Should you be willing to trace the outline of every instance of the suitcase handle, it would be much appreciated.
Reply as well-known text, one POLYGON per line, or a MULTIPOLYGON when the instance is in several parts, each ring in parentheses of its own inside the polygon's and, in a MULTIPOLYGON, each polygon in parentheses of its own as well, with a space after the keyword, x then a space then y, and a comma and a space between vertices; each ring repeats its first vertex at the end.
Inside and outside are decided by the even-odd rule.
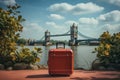
POLYGON ((65 43, 63 42, 57 42, 56 45, 57 50, 59 48, 65 48, 65 43), (58 45, 61 45, 62 43, 63 47, 59 47, 58 45))

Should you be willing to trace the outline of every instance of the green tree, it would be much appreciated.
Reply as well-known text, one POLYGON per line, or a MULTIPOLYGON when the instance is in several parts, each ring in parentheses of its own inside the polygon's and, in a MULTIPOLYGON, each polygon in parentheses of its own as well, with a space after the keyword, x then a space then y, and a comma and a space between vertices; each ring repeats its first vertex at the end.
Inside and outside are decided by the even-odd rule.
POLYGON ((110 35, 108 31, 106 32, 105 32, 99 37, 101 38, 100 45, 96 48, 95 49, 97 52, 97 56, 101 63, 107 64, 111 63, 120 64, 120 31, 119 33, 115 33, 112 35, 110 35))
POLYGON ((24 63, 28 64, 32 63, 33 64, 39 61, 40 61, 40 59, 38 55, 40 55, 37 53, 41 53, 41 48, 34 48, 34 50, 32 51, 28 48, 23 47, 19 50, 17 50, 16 42, 19 40, 20 40, 21 43, 24 44, 25 44, 24 39, 19 39, 19 38, 20 36, 20 31, 21 33, 23 29, 23 25, 22 27, 21 22, 25 21, 25 19, 20 15, 20 11, 17 11, 18 8, 20 8, 20 6, 16 4, 15 6, 8 6, 7 10, 0 8, 0 64, 3 64, 6 68, 12 66, 16 63, 24 63))
POLYGON ((20 45, 21 44, 25 45, 26 44, 26 40, 23 38, 21 38, 17 40, 17 44, 20 45))
POLYGON ((0 56, 2 60, 0 60, 2 62, 7 61, 12 59, 10 55, 12 53, 16 51, 16 41, 17 41, 19 37, 19 33, 22 31, 23 27, 21 24, 22 21, 25 21, 25 19, 23 19, 21 15, 18 14, 21 12, 16 10, 19 8, 20 8, 20 6, 16 4, 15 6, 9 6, 8 5, 7 10, 0 8, 0 56))

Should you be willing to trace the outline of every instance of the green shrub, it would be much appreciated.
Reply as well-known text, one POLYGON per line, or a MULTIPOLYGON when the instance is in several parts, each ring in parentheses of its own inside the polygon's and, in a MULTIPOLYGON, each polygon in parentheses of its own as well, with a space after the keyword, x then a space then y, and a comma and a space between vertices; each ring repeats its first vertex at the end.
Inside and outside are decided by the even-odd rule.
POLYGON ((39 54, 40 56, 39 52, 40 54, 42 49, 40 48, 36 48, 35 46, 34 50, 31 51, 29 48, 22 47, 20 50, 15 52, 16 53, 12 52, 10 54, 12 57, 12 61, 15 63, 24 63, 28 64, 32 63, 33 64, 40 61, 40 57, 39 54))
POLYGON ((8 6, 8 8, 6 10, 1 8, 0 9, 0 63, 5 65, 6 66, 11 66, 12 62, 12 58, 10 54, 11 52, 15 52, 17 48, 16 45, 16 41, 18 40, 20 32, 22 31, 23 27, 21 24, 22 20, 23 22, 24 20, 20 14, 19 16, 19 11, 16 10, 20 7, 20 6, 16 4, 15 6, 8 6))
POLYGON ((119 33, 115 33, 112 35, 110 35, 108 31, 106 32, 105 32, 100 36, 101 42, 100 40, 100 45, 96 48, 95 49, 96 53, 97 51, 97 56, 101 63, 106 64, 113 63, 118 64, 119 63, 120 65, 120 31, 119 33))
POLYGON ((5 10, 1 8, 0 9, 0 55, 4 56, 8 56, 9 57, 10 52, 15 52, 16 48, 16 41, 18 40, 20 32, 22 31, 23 27, 21 24, 22 21, 24 20, 21 15, 18 14, 17 8, 21 7, 17 5, 13 6, 8 6, 8 8, 9 9, 5 10))
POLYGON ((29 64, 30 63, 34 63, 40 60, 40 58, 38 56, 39 53, 41 53, 41 48, 35 48, 35 50, 31 51, 30 50, 30 49, 23 47, 22 47, 20 51, 17 51, 17 48, 16 43, 18 40, 20 36, 20 31, 21 33, 23 29, 23 25, 22 27, 21 22, 25 21, 24 17, 23 19, 22 17, 19 13, 21 12, 16 10, 20 7, 20 6, 16 4, 15 6, 8 6, 8 8, 6 10, 1 8, 0 9, 0 64, 2 64, 6 67, 5 68, 12 66, 16 63, 25 63, 29 64))

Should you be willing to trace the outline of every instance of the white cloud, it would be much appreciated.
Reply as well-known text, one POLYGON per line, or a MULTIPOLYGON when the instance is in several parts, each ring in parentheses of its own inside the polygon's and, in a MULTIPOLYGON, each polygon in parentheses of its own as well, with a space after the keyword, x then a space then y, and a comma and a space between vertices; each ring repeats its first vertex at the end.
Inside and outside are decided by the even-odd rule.
POLYGON ((113 33, 120 32, 120 11, 118 10, 113 10, 113 11, 103 14, 101 14, 101 15, 97 17, 97 21, 98 20, 100 24, 99 23, 98 27, 101 27, 101 31, 110 31, 108 32, 113 33))
POLYGON ((58 28, 58 27, 55 22, 46 22, 46 25, 50 27, 57 28, 58 28))
POLYGON ((67 24, 69 26, 73 24, 73 23, 78 24, 76 21, 70 20, 68 21, 66 21, 65 24, 67 24))
POLYGON ((105 0, 112 4, 119 6, 120 6, 120 0, 105 0))
POLYGON ((58 14, 50 14, 49 18, 54 19, 61 20, 59 19, 64 19, 64 17, 58 14))
POLYGON ((109 12, 105 14, 100 15, 98 18, 100 21, 105 22, 120 22, 120 11, 119 10, 116 10, 109 12))
POLYGON ((24 23, 25 29, 30 30, 28 29, 37 30, 42 30, 42 28, 38 23, 34 23, 26 22, 24 23))
POLYGON ((48 28, 49 29, 56 32, 59 30, 59 31, 65 28, 64 27, 64 26, 56 24, 57 23, 50 21, 52 22, 47 22, 45 23, 48 28))
POLYGON ((1 0, 0 3, 2 3, 6 5, 15 5, 16 3, 16 1, 14 0, 1 0))
POLYGON ((66 3, 59 3, 51 5, 48 9, 52 11, 57 11, 64 12, 69 11, 74 7, 70 4, 66 3))
POLYGON ((74 6, 74 9, 72 10, 74 13, 75 14, 79 14, 92 13, 100 11, 102 11, 104 8, 95 4, 91 2, 87 3, 80 3, 74 6))
POLYGON ((21 33, 21 37, 26 38, 36 39, 37 40, 39 39, 44 35, 40 33, 44 33, 44 29, 37 23, 24 22, 23 24, 24 28, 23 26, 23 32, 21 33))
POLYGON ((93 18, 80 18, 79 21, 80 23, 85 24, 94 24, 95 25, 99 23, 97 19, 93 18))
POLYGON ((120 24, 104 24, 106 25, 102 25, 104 26, 104 30, 105 30, 109 31, 113 33, 120 32, 120 24))
POLYGON ((87 3, 79 3, 75 5, 73 5, 66 3, 60 3, 51 5, 48 9, 51 11, 62 12, 68 13, 69 12, 76 15, 89 13, 93 13, 96 12, 101 11, 105 8, 100 6, 99 6, 91 2, 87 3))
POLYGON ((65 27, 61 25, 57 24, 56 23, 51 21, 52 22, 47 22, 45 23, 48 28, 49 29, 56 32, 59 30, 59 31, 65 29, 65 27))

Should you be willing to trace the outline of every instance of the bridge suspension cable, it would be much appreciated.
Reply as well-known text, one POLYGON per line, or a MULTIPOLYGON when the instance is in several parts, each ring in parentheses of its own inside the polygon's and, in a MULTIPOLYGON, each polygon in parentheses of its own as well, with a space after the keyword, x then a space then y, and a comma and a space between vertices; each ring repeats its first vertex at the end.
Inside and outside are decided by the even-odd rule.
POLYGON ((44 35, 40 40, 42 40, 46 37, 44 35))
POLYGON ((80 32, 78 30, 78 35, 84 37, 84 38, 93 39, 97 39, 95 38, 84 35, 80 32))
POLYGON ((60 36, 69 36, 71 34, 67 34, 71 31, 67 31, 66 33, 60 34, 50 35, 51 37, 60 36))
POLYGON ((67 34, 71 31, 70 30, 65 33, 66 34, 67 34))

